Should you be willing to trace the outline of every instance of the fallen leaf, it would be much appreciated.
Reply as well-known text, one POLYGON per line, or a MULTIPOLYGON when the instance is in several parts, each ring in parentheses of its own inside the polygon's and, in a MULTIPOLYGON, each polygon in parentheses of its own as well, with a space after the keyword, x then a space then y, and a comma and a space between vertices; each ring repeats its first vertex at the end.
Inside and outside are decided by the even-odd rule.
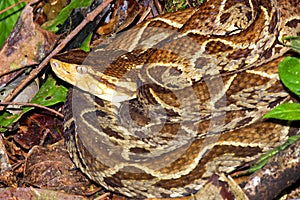
POLYGON ((27 66, 36 64, 44 58, 53 48, 55 44, 57 38, 55 34, 51 32, 47 31, 43 29, 37 24, 33 22, 33 8, 28 4, 23 10, 17 22, 9 36, 5 42, 0 52, 0 61, 1 65, 0 72, 0 76, 24 67, 27 66))

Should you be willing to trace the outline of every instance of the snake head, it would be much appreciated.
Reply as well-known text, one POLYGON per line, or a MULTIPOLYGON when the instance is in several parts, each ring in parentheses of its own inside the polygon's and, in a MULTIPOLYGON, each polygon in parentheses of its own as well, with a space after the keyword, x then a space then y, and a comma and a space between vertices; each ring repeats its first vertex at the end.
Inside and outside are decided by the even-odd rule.
POLYGON ((94 71, 91 66, 73 64, 65 62, 60 61, 56 59, 51 59, 50 64, 55 74, 61 79, 67 82, 72 85, 77 87, 82 90, 90 93, 104 100, 119 103, 117 102, 121 102, 132 99, 136 97, 135 86, 131 85, 131 87, 123 87, 122 85, 118 84, 118 80, 108 76, 100 72, 94 71))

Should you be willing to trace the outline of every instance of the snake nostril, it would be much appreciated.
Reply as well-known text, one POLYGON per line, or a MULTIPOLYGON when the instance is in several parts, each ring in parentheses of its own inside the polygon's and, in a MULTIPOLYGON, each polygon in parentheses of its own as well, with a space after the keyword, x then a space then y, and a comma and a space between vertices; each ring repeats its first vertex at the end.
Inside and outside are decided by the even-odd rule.
POLYGON ((53 61, 52 64, 51 62, 52 67, 58 68, 58 63, 53 61))

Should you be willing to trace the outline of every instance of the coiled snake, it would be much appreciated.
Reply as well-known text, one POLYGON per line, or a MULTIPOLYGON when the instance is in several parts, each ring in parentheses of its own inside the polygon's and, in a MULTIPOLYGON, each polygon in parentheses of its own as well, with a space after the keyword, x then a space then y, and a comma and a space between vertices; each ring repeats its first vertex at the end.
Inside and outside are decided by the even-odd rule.
POLYGON ((62 79, 76 86, 70 93, 65 109, 65 137, 69 152, 75 164, 92 179, 108 189, 133 198, 152 197, 173 197, 187 195, 196 192, 213 173, 228 173, 245 164, 256 159, 262 153, 283 143, 286 139, 290 130, 288 126, 261 119, 264 114, 280 102, 288 101, 290 97, 281 84, 277 74, 277 65, 289 48, 283 45, 282 36, 300 35, 300 0, 211 0, 198 7, 159 16, 133 28, 117 37, 112 43, 94 50, 82 65, 66 63, 55 59, 51 60, 52 69, 62 79))

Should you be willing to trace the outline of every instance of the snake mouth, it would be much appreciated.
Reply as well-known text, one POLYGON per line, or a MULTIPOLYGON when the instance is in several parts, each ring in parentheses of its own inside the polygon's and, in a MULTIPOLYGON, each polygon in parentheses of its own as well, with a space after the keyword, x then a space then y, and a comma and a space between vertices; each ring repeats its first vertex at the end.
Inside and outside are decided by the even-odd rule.
POLYGON ((74 64, 65 63, 61 61, 55 59, 51 59, 50 62, 50 66, 51 64, 52 69, 59 78, 71 84, 74 84, 75 82, 74 74, 76 73, 75 70, 76 68, 72 65, 74 64))

